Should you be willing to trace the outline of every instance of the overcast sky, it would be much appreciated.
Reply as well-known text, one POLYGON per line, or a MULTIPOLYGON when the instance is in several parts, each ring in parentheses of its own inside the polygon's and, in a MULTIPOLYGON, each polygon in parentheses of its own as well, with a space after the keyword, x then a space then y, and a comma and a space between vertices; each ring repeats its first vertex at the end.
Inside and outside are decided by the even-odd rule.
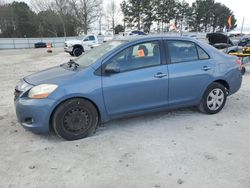
MULTIPOLYGON (((231 9, 234 13, 237 19, 237 23, 238 27, 237 30, 240 30, 242 23, 243 17, 245 17, 245 23, 244 30, 250 30, 250 15, 249 10, 250 4, 250 0, 216 0, 214 1, 222 3, 224 4, 231 9)), ((15 0, 18 1, 24 1, 28 3, 31 1, 29 0, 15 0)), ((196 0, 185 0, 190 3, 190 4, 196 0)), ((11 2, 14 0, 3 0, 6 2, 11 2)), ((108 2, 110 0, 103 0, 104 2, 108 2)), ((120 0, 116 0, 120 2, 122 1, 120 0)))

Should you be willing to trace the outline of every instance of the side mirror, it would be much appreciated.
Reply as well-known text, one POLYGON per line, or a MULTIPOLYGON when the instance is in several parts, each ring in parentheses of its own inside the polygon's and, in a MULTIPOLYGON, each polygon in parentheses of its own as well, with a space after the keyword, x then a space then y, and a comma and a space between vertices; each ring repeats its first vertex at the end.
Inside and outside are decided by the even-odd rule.
POLYGON ((116 63, 111 63, 107 65, 104 70, 106 72, 104 73, 110 74, 119 73, 120 72, 120 68, 116 65, 114 64, 116 63))

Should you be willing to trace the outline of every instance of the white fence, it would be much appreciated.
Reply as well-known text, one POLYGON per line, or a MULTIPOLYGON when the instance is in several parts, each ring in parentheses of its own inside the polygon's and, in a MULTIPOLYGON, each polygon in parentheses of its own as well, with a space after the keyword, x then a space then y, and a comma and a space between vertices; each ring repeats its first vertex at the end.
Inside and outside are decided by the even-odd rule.
MULTIPOLYGON (((0 50, 3 49, 13 49, 30 48, 34 48, 34 44, 38 42, 51 43, 52 43, 53 47, 63 47, 66 40, 78 39, 82 39, 84 37, 82 36, 77 36, 73 37, 60 37, 42 38, 0 38, 0 50)), ((183 36, 189 36, 194 37, 198 39, 204 39, 206 35, 206 33, 183 33, 183 36)), ((180 33, 165 33, 163 34, 175 36, 180 36, 180 33)), ((99 41, 103 41, 104 39, 104 37, 102 36, 98 36, 99 41)))
POLYGON ((11 49, 28 48, 34 48, 34 44, 38 42, 51 43, 52 43, 53 47, 62 47, 64 46, 64 42, 67 40, 78 39, 83 37, 56 37, 54 38, 0 38, 0 49, 11 49))

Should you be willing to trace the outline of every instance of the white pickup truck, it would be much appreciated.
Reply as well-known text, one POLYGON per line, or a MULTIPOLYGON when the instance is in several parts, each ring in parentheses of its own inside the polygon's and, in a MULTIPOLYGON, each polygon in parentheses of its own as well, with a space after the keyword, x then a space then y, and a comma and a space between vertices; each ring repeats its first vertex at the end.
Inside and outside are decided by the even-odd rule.
POLYGON ((98 39, 96 35, 93 35, 92 34, 84 36, 82 40, 69 40, 65 42, 65 44, 64 51, 68 53, 72 56, 79 56, 85 51, 89 50, 94 46, 98 45, 98 39))

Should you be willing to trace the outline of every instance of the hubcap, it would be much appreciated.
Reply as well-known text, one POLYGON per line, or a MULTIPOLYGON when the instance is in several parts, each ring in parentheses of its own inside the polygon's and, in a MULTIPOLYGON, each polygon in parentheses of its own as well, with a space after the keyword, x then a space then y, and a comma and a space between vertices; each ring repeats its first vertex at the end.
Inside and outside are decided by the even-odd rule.
POLYGON ((209 94, 207 98, 207 105, 210 110, 214 111, 219 109, 222 105, 224 101, 224 92, 219 88, 215 88, 217 89, 213 89, 209 94))
POLYGON ((90 126, 90 117, 88 113, 88 112, 83 109, 79 108, 76 108, 72 109, 67 112, 66 113, 63 119, 63 128, 68 132, 76 134, 80 134, 86 131, 90 126))

